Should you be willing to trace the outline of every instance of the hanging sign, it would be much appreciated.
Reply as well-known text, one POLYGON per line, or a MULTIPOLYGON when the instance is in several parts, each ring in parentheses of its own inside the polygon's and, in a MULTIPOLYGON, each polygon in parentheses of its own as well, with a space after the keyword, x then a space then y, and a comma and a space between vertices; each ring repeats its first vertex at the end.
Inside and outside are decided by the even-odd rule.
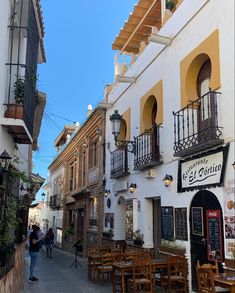
POLYGON ((223 261, 222 256, 222 245, 221 224, 221 214, 220 210, 207 210, 206 214, 207 224, 207 232, 208 242, 207 243, 208 260, 213 261, 218 260, 216 261, 221 262, 223 261))
POLYGON ((225 163, 227 156, 227 148, 224 148, 220 151, 214 152, 210 154, 198 157, 192 160, 181 161, 179 166, 178 189, 180 192, 185 191, 207 187, 221 186, 223 182, 223 176, 225 167, 225 163))

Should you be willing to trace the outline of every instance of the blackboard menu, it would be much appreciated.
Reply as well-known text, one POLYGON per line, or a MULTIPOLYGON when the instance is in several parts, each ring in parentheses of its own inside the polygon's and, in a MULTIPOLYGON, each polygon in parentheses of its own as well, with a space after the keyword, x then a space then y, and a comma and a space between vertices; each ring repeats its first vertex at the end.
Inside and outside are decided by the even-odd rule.
POLYGON ((181 240, 183 240, 187 241, 188 240, 187 223, 187 208, 175 208, 175 238, 181 240))
POLYGON ((171 240, 173 240, 174 236, 174 222, 173 211, 173 207, 161 207, 161 229, 162 239, 171 240))
POLYGON ((203 215, 203 208, 201 207, 192 207, 192 231, 194 235, 204 236, 204 232, 203 215))
POLYGON ((208 241, 207 249, 208 255, 208 260, 213 261, 218 260, 216 261, 222 262, 222 245, 221 224, 221 214, 220 210, 207 210, 206 216, 207 220, 208 241))

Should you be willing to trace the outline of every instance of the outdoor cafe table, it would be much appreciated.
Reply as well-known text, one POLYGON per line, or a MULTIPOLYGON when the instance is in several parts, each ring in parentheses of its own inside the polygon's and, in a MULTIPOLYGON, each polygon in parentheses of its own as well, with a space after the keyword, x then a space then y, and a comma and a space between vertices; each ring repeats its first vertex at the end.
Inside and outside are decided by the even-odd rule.
MULTIPOLYGON (((116 270, 117 271, 121 273, 121 292, 124 293, 125 291, 125 273, 131 273, 132 271, 132 261, 127 261, 129 262, 121 263, 114 263, 113 266, 113 280, 114 284, 113 288, 114 288, 113 292, 116 293, 115 274, 116 270)), ((163 269, 167 268, 167 259, 161 258, 157 259, 155 259, 151 260, 152 271, 154 272, 158 269, 163 269)))
POLYGON ((224 288, 229 288, 231 293, 235 293, 235 273, 230 274, 228 273, 222 273, 220 274, 216 274, 214 278, 215 286, 220 286, 224 288))

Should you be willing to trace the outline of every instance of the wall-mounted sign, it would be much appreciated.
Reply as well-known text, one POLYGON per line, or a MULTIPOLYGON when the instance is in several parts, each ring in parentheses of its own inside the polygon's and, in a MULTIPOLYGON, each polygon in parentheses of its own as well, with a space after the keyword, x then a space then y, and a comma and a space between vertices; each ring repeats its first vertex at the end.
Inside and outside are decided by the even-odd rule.
POLYGON ((187 223, 187 208, 175 208, 175 238, 181 240, 187 241, 188 240, 187 223))
POLYGON ((208 240, 207 246, 208 256, 208 260, 213 261, 218 260, 216 261, 221 262, 223 261, 222 254, 222 248, 221 221, 221 214, 220 210, 207 210, 206 215, 207 222, 208 240))
POLYGON ((169 240, 173 240, 174 236, 174 220, 173 211, 173 207, 161 207, 161 233, 162 239, 169 240))
POLYGON ((221 148, 216 151, 211 152, 206 155, 198 157, 198 156, 190 160, 180 161, 179 165, 178 184, 178 190, 179 192, 203 188, 205 187, 220 186, 222 185, 226 160, 227 158, 228 146, 221 148))
POLYGON ((203 208, 201 207, 192 207, 192 232, 194 235, 203 236, 204 236, 203 213, 203 208))

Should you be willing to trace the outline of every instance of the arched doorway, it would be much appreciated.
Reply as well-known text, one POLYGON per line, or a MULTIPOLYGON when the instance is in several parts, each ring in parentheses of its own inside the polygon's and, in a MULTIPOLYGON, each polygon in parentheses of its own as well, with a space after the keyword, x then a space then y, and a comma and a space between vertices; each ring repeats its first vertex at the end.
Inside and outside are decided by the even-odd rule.
POLYGON ((196 274, 195 268, 197 260, 199 260, 200 264, 207 263, 213 263, 215 259, 218 261, 220 268, 223 261, 224 261, 223 224, 223 220, 222 209, 220 204, 216 196, 211 192, 207 190, 201 190, 195 194, 191 203, 190 212, 190 230, 191 252, 191 262, 192 284, 192 288, 197 289, 196 274))

